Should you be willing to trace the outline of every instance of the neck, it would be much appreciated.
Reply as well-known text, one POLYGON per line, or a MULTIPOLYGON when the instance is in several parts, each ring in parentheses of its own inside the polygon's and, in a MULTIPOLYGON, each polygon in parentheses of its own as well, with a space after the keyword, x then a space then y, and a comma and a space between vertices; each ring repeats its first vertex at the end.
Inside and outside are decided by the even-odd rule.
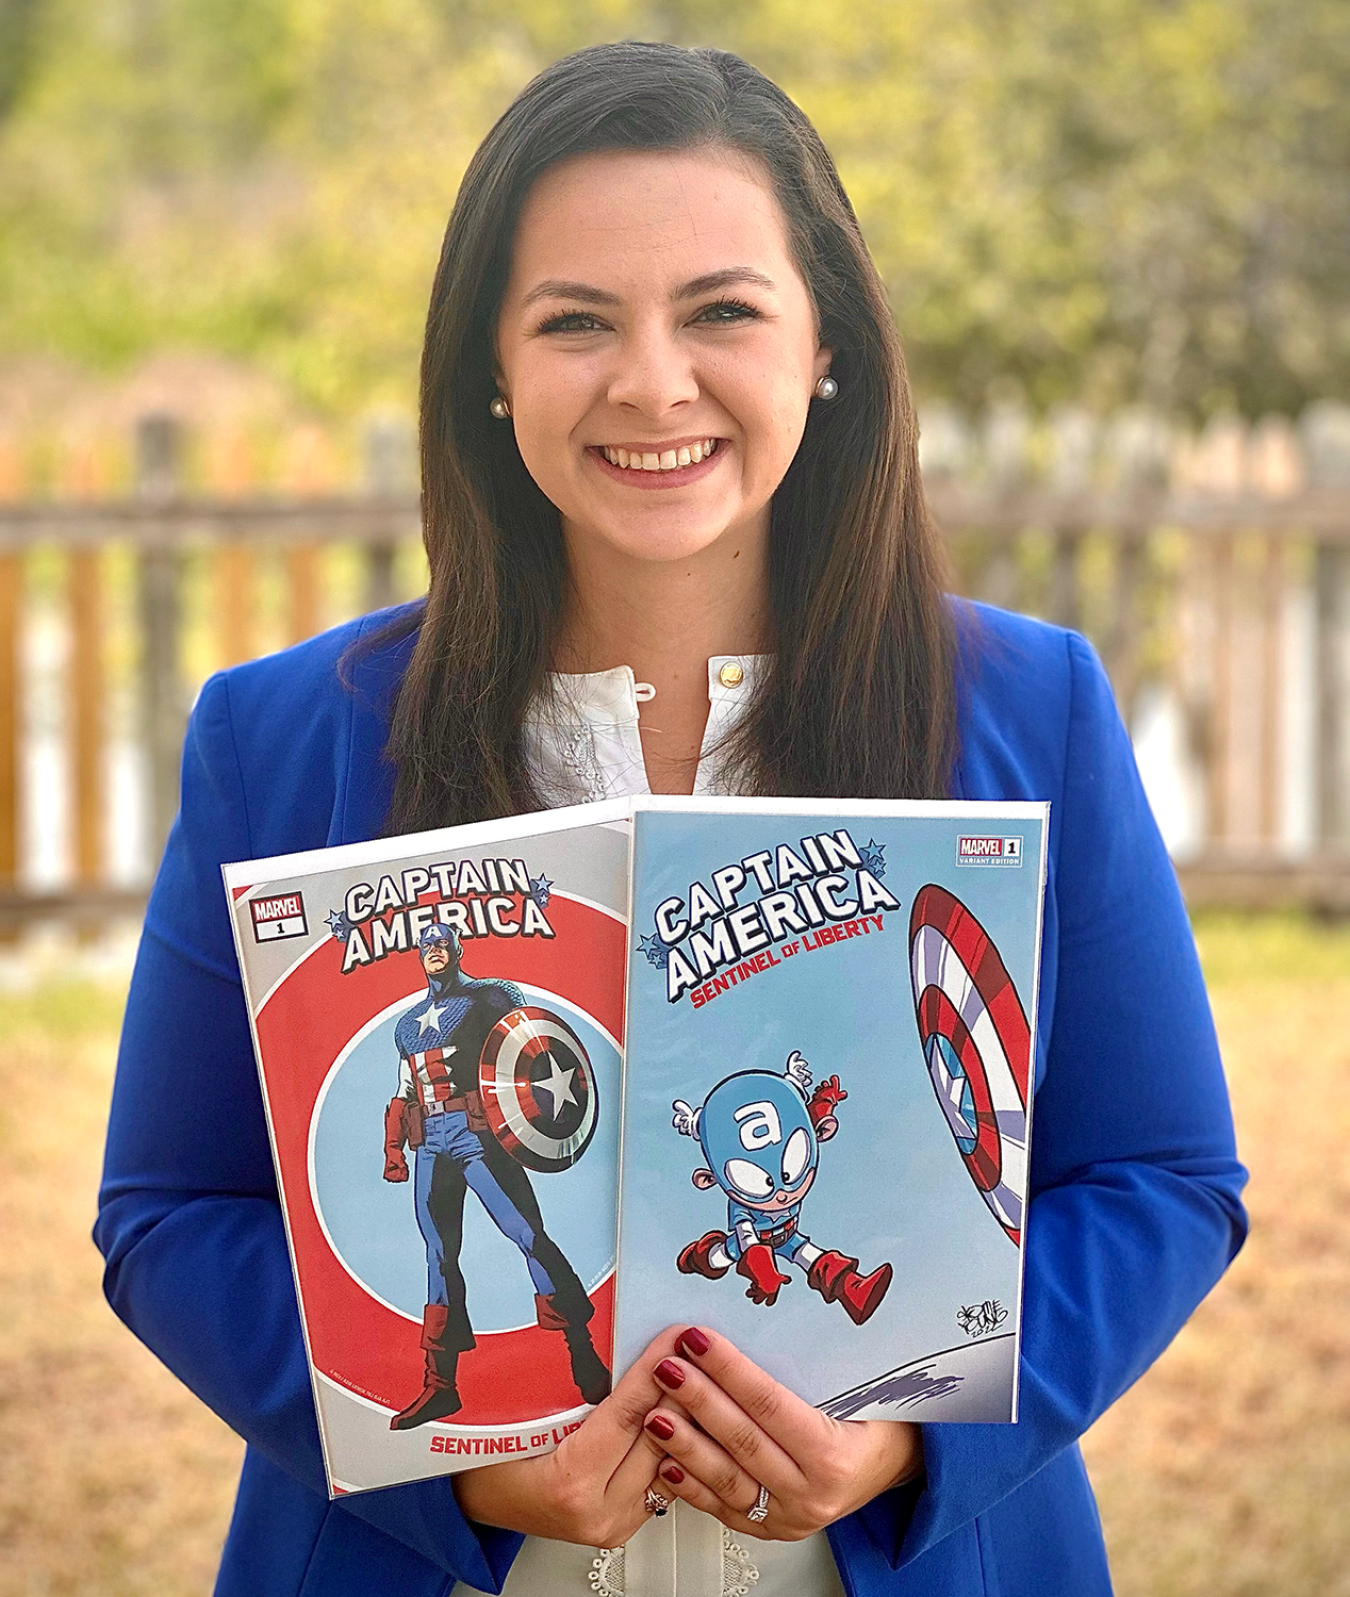
POLYGON ((739 537, 730 532, 692 557, 676 561, 641 561, 563 528, 568 565, 568 587, 554 665, 563 672, 595 672, 626 665, 657 690, 655 699, 641 708, 640 729, 649 785, 653 792, 691 792, 708 712, 707 661, 711 656, 762 653, 770 646, 768 614, 767 513, 762 527, 739 537))

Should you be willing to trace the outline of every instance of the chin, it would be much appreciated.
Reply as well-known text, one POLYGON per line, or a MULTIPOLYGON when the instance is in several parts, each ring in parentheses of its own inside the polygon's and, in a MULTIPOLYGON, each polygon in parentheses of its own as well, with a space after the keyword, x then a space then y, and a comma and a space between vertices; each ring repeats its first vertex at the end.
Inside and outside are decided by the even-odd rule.
POLYGON ((695 559, 714 547, 732 531, 728 521, 720 518, 711 521, 701 518, 686 521, 669 518, 635 518, 618 525, 592 524, 586 535, 588 541, 601 544, 629 559, 660 564, 695 559))

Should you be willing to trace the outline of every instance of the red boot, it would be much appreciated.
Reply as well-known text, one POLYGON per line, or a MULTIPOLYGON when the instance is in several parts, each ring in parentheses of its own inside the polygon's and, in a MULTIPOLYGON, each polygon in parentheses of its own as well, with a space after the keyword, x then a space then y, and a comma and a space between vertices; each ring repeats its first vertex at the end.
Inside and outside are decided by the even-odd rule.
POLYGON ((425 1372, 423 1390, 415 1400, 390 1421, 390 1430, 405 1430, 457 1413, 463 1405, 456 1387, 458 1350, 449 1350, 444 1343, 449 1311, 445 1305, 430 1304, 425 1306, 421 1344, 426 1351, 425 1372))
POLYGON ((875 1312, 891 1283, 893 1272, 890 1263, 884 1263, 865 1278, 857 1273, 858 1260, 833 1251, 820 1254, 808 1271, 808 1284, 828 1302, 839 1301, 855 1324, 861 1325, 875 1312))
POLYGON ((710 1254, 714 1247, 727 1241, 727 1234, 719 1231, 710 1231, 697 1241, 686 1245, 677 1257, 677 1267, 682 1273, 702 1275, 711 1280, 718 1280, 727 1273, 731 1265, 715 1266, 710 1263, 710 1254))

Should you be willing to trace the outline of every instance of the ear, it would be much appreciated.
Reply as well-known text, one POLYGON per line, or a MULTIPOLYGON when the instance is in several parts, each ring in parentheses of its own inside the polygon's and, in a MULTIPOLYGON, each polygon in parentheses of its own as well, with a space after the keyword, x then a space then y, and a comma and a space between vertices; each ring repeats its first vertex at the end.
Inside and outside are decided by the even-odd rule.
POLYGON ((701 1168, 694 1171, 691 1179, 697 1189, 706 1190, 716 1185, 716 1179, 712 1171, 705 1168, 701 1168))
POLYGON ((816 353, 813 364, 813 385, 830 372, 834 355, 834 350, 821 346, 816 353))
POLYGON ((838 1122, 836 1117, 832 1115, 826 1115, 815 1128, 817 1140, 821 1142, 827 1141, 835 1135, 838 1129, 838 1122))

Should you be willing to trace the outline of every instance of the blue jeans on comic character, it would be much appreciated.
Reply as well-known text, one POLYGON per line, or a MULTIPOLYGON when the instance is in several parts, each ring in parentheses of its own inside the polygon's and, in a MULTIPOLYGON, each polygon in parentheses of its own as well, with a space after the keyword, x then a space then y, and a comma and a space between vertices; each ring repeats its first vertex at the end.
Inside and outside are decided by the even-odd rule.
POLYGON ((444 1242, 431 1214, 430 1200, 436 1160, 450 1158, 460 1167, 465 1180, 502 1234, 518 1246, 525 1258, 536 1294, 547 1295, 555 1290, 549 1276, 533 1256, 534 1230, 504 1191, 485 1162, 483 1146, 478 1134, 468 1128, 467 1116, 461 1110, 426 1116, 423 1143, 416 1153, 415 1196, 418 1224, 426 1246, 428 1267, 428 1303, 447 1304, 448 1298, 444 1272, 444 1242))

